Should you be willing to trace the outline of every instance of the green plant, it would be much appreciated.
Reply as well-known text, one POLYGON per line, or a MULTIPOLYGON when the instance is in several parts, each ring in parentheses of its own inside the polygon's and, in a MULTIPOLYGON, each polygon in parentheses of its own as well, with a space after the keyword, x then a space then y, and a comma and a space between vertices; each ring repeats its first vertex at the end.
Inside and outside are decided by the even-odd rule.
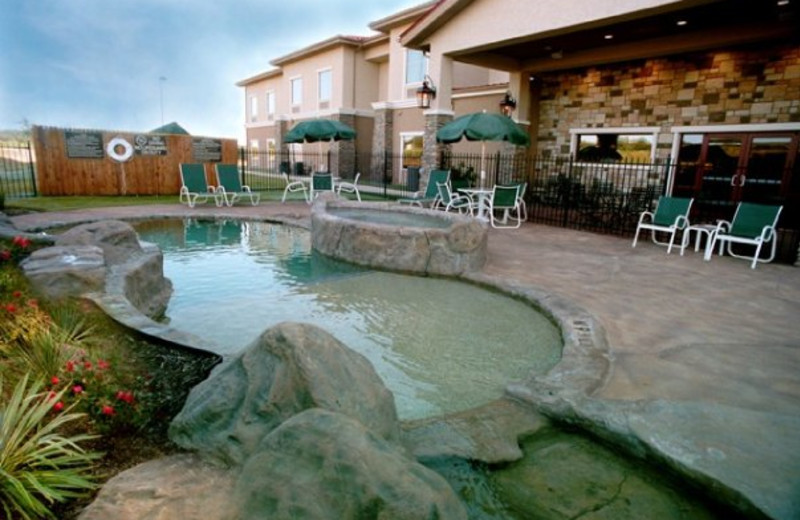
MULTIPOLYGON (((60 433, 66 425, 80 419, 83 415, 59 406, 64 390, 50 393, 40 392, 41 383, 28 384, 28 377, 24 376, 18 382, 9 401, 0 412, 0 499, 6 518, 20 517, 25 519, 42 518, 56 518, 50 509, 53 504, 84 496, 97 487, 91 474, 93 462, 102 455, 84 450, 80 444, 96 437, 86 434, 68 435, 60 433)), ((0 394, 3 384, 0 380, 0 394)))
POLYGON ((477 174, 473 166, 467 166, 463 163, 460 163, 457 167, 451 168, 451 181, 461 181, 465 182, 470 185, 474 183, 477 177, 477 174))

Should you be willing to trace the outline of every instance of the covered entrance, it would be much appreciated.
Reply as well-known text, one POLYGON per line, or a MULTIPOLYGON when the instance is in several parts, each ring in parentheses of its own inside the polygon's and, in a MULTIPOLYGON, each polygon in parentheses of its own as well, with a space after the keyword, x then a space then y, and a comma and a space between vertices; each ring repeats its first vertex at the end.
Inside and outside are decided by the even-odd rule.
POLYGON ((800 233, 800 212, 797 207, 800 200, 800 164, 798 160, 798 150, 800 146, 800 131, 771 132, 681 133, 675 175, 672 185, 672 195, 695 198, 692 220, 698 222, 714 222, 718 219, 730 220, 738 203, 742 201, 784 206, 779 226, 780 255, 785 258, 796 255, 800 233))

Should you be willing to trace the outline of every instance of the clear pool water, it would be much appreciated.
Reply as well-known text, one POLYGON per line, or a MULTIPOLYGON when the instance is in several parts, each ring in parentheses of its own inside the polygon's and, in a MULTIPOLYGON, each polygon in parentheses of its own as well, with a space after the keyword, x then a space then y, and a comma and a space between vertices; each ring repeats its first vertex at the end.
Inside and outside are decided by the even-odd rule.
POLYGON ((264 329, 282 321, 310 322, 327 330, 343 343, 367 357, 394 396, 401 419, 419 418, 473 408, 501 396, 506 383, 523 377, 530 371, 545 372, 558 361, 562 350, 559 330, 531 306, 495 292, 451 280, 409 276, 363 269, 326 258, 311 251, 309 231, 276 224, 231 221, 157 220, 135 225, 142 239, 159 244, 164 251, 165 273, 175 286, 166 314, 172 326, 212 340, 223 348, 223 355, 238 352, 252 342, 264 329))
POLYGON ((400 211, 389 211, 360 208, 341 208, 331 207, 326 210, 331 215, 342 218, 376 224, 398 226, 425 228, 445 229, 451 226, 452 222, 445 218, 416 213, 408 213, 400 211))

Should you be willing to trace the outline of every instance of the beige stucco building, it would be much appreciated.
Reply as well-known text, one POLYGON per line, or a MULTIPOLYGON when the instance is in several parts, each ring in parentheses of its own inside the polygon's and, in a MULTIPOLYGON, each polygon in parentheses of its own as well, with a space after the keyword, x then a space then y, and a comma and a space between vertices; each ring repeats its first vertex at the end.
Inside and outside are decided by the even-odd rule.
MULTIPOLYGON (((359 155, 371 155, 374 169, 381 154, 424 153, 419 161, 429 169, 438 164, 442 147, 435 142, 435 130, 458 115, 478 110, 497 111, 507 91, 517 102, 512 118, 531 135, 530 156, 590 161, 598 158, 582 151, 622 153, 624 158, 651 162, 668 160, 680 166, 663 170, 663 192, 696 197, 708 208, 720 207, 727 211, 741 200, 780 202, 785 208, 782 220, 791 231, 800 228, 800 160, 800 25, 798 0, 627 0, 590 2, 569 0, 439 0, 388 16, 369 25, 376 35, 364 37, 335 37, 273 61, 274 69, 238 83, 245 88, 247 137, 253 146, 281 148, 280 135, 297 120, 315 116, 334 117, 355 125, 359 133, 357 144, 359 155), (416 108, 415 93, 426 78, 437 90, 429 110, 416 108), (302 77, 302 102, 292 103, 292 84, 302 77), (323 101, 324 81, 326 69, 330 71, 329 100, 323 101)), ((389 178, 400 182, 411 159, 396 158, 385 166, 389 178)), ((535 183, 535 167, 530 166, 513 174, 535 183)), ((477 144, 451 144, 453 153, 475 151, 477 144)), ((512 149, 492 142, 490 152, 515 153, 512 149)))

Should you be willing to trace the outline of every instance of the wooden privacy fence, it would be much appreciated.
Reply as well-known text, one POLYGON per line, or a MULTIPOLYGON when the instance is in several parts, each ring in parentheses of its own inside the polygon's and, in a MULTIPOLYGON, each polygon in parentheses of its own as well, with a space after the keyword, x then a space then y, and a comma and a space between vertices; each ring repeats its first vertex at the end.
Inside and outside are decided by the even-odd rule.
POLYGON ((33 126, 32 137, 35 151, 38 192, 46 196, 112 195, 178 195, 180 188, 180 163, 204 163, 208 182, 215 185, 214 163, 236 163, 238 156, 237 140, 180 135, 156 134, 98 130, 69 129, 33 126), (112 140, 120 145, 112 148, 108 147, 112 140), (113 158, 128 159, 120 162, 113 158))

